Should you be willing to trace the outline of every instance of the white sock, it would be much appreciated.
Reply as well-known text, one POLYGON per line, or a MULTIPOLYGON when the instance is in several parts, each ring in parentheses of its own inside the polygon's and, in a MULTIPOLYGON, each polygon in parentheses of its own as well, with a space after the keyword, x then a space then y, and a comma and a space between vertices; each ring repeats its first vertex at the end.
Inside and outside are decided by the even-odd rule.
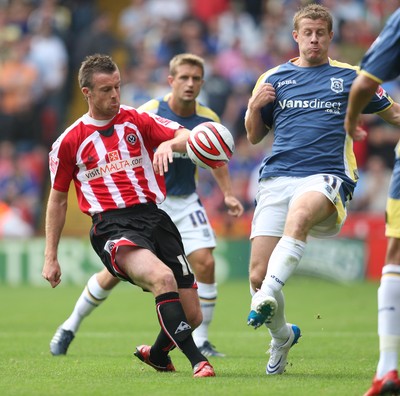
POLYGON ((193 337, 195 344, 199 347, 203 345, 205 341, 208 341, 208 329, 213 317, 216 303, 217 295, 217 284, 207 284, 198 282, 198 293, 200 301, 201 310, 203 315, 203 320, 200 326, 195 329, 193 333, 193 337))
POLYGON ((284 306, 286 305, 282 288, 295 270, 303 254, 306 243, 287 236, 283 236, 275 248, 270 258, 266 276, 260 290, 270 296, 274 297, 278 304, 278 308, 270 322, 265 324, 268 328, 271 335, 277 345, 282 344, 286 341, 290 333, 286 321, 284 306))
MULTIPOLYGON (((271 336, 274 340, 277 345, 284 344, 289 336, 290 335, 290 331, 287 325, 284 310, 285 304, 284 295, 282 290, 275 292, 271 290, 271 295, 275 298, 278 304, 277 310, 275 314, 269 323, 264 323, 268 329, 271 336)), ((250 286, 250 292, 251 296, 255 296, 253 295, 257 292, 250 286)))
POLYGON ((265 324, 269 330, 270 334, 274 340, 274 342, 278 345, 285 343, 290 334, 290 331, 288 327, 286 322, 285 311, 285 301, 283 292, 280 290, 273 292, 273 296, 276 300, 278 304, 278 307, 274 315, 270 321, 265 324))
POLYGON ((387 372, 398 369, 398 354, 400 346, 400 265, 388 264, 383 267, 381 281, 378 291, 378 330, 380 350, 380 356, 377 368, 377 378, 382 378, 387 372))
POLYGON ((111 291, 103 289, 99 284, 97 280, 96 273, 88 280, 88 282, 76 303, 73 311, 70 316, 61 326, 63 329, 72 331, 75 334, 78 330, 81 323, 85 317, 86 317, 107 298, 111 291))
POLYGON ((268 294, 272 295, 271 290, 276 291, 280 291, 287 281, 296 269, 303 254, 306 243, 284 235, 277 244, 270 257, 266 276, 261 287, 261 290, 268 294))

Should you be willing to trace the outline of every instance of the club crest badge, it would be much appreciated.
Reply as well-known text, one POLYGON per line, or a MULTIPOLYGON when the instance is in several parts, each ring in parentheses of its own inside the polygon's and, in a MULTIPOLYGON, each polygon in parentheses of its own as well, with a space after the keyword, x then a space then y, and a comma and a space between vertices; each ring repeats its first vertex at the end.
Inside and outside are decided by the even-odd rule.
POLYGON ((331 78, 331 90, 336 93, 340 93, 343 92, 344 89, 343 84, 343 79, 341 78, 331 78))
POLYGON ((137 139, 136 135, 131 133, 126 136, 126 140, 129 144, 134 145, 136 143, 137 139))

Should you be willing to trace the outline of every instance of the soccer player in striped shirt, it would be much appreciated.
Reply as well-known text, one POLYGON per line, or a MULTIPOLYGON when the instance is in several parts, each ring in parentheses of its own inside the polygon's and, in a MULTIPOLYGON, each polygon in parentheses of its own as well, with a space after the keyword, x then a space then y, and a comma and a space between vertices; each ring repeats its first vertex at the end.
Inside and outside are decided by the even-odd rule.
POLYGON ((179 232, 169 216, 156 205, 165 200, 166 190, 163 177, 173 159, 173 152, 185 152, 189 130, 176 122, 119 104, 121 79, 118 67, 109 56, 97 54, 86 58, 81 65, 78 76, 81 91, 88 104, 88 112, 77 120, 54 142, 49 157, 51 188, 47 205, 45 229, 46 233, 45 260, 41 275, 55 288, 61 281, 61 269, 57 254, 58 247, 66 216, 69 185, 74 182, 79 205, 82 212, 92 217, 90 236, 92 246, 109 272, 120 279, 132 283, 153 294, 155 298, 156 310, 161 329, 153 346, 142 345, 136 349, 136 356, 158 371, 176 371, 168 352, 177 346, 183 352, 192 365, 194 377, 204 377, 215 376, 214 369, 195 344, 191 331, 201 323, 202 317, 194 277, 186 257, 179 232))
MULTIPOLYGON (((209 328, 213 318, 217 299, 217 285, 215 281, 215 262, 212 252, 216 245, 215 236, 206 212, 196 191, 197 169, 185 153, 176 152, 165 176, 167 194, 165 200, 158 206, 168 213, 180 232, 186 255, 196 277, 203 320, 193 333, 194 340, 203 355, 207 357, 221 357, 226 356, 217 350, 209 340, 209 328)), ((201 57, 188 53, 175 55, 171 60, 168 80, 172 91, 162 97, 151 100, 141 106, 138 110, 146 111, 177 122, 190 129, 203 122, 208 121, 221 122, 215 112, 197 100, 204 82, 204 61, 201 57)), ((54 356, 66 354, 70 344, 75 337, 83 320, 107 299, 113 289, 120 281, 105 269, 91 276, 77 301, 71 314, 57 329, 50 343, 50 351, 54 356)), ((233 193, 227 164, 211 171, 224 196, 224 201, 229 214, 236 217, 243 213, 243 206, 233 193)))

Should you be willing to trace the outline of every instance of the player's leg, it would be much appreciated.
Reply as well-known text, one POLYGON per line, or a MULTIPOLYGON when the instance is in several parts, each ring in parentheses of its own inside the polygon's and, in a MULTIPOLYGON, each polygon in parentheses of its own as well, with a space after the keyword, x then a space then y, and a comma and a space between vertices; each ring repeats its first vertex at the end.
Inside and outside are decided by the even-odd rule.
MULTIPOLYGON (((304 253, 307 235, 312 227, 331 216, 336 210, 332 203, 322 193, 315 191, 311 191, 304 193, 296 199, 290 207, 287 215, 284 234, 277 244, 272 253, 269 260, 266 276, 259 291, 252 299, 262 306, 262 300, 264 295, 273 297, 275 293, 279 293, 296 269, 304 253)), ((280 329, 276 329, 278 333, 273 332, 272 336, 280 341, 287 338, 288 331, 285 325, 280 329)), ((268 306, 264 308, 268 311, 268 306)))
MULTIPOLYGON (((170 360, 168 354, 174 344, 183 352, 191 363, 195 374, 200 363, 203 368, 203 363, 208 361, 200 352, 196 346, 191 335, 192 329, 185 314, 180 298, 177 285, 173 271, 168 267, 157 257, 150 250, 128 246, 119 246, 115 258, 115 264, 137 285, 151 292, 155 297, 157 315, 162 329, 156 342, 150 349, 145 346, 138 347, 135 355, 147 363, 158 369, 157 367, 168 367, 170 360), (143 354, 143 350, 148 352, 148 361, 143 354), (167 337, 162 333, 166 333, 167 337)), ((158 370, 161 371, 174 371, 172 370, 158 370)))
POLYGON ((215 262, 212 252, 216 245, 215 237, 206 212, 199 199, 198 195, 195 193, 187 197, 173 197, 169 196, 160 207, 168 213, 178 229, 181 236, 187 258, 196 277, 203 320, 199 327, 193 332, 193 339, 204 356, 217 356, 221 357, 225 354, 218 352, 209 340, 209 329, 214 315, 218 294, 217 285, 215 281, 215 262))
POLYGON ((386 235, 388 238, 388 243, 385 264, 382 269, 382 274, 378 291, 378 328, 380 352, 378 365, 372 386, 365 395, 375 395, 384 390, 400 393, 400 382, 398 376, 398 355, 400 348, 400 173, 399 160, 397 159, 390 186, 386 209, 386 235))
POLYGON ((269 259, 280 238, 279 237, 261 236, 257 236, 251 239, 251 248, 249 270, 250 291, 252 298, 251 311, 248 318, 248 324, 256 328, 262 325, 267 319, 269 322, 274 315, 277 308, 277 302, 275 296, 271 295, 268 303, 265 295, 260 293, 257 294, 262 298, 261 300, 262 306, 258 307, 259 303, 254 296, 260 290, 262 283, 265 278, 269 259), (261 309, 264 311, 264 315, 259 315, 258 311, 261 309))
POLYGON ((119 282, 119 279, 110 274, 108 270, 105 267, 103 270, 93 275, 89 280, 77 301, 71 314, 66 321, 61 324, 54 335, 50 343, 50 350, 53 355, 65 355, 71 342, 74 338, 84 318, 90 315, 92 311, 104 302, 113 289, 119 282))
POLYGON ((215 262, 211 248, 202 248, 194 251, 188 255, 189 262, 195 274, 198 287, 198 296, 200 300, 200 305, 202 313, 203 319, 202 323, 197 327, 193 333, 194 341, 204 356, 208 356, 221 357, 226 356, 222 353, 217 351, 209 340, 209 327, 213 318, 218 294, 217 291, 217 285, 215 281, 215 262))
MULTIPOLYGON (((282 289, 285 284, 297 267, 304 253, 305 243, 308 233, 314 226, 332 218, 336 220, 337 210, 333 203, 336 199, 340 185, 335 181, 337 189, 329 189, 332 193, 332 197, 328 197, 324 194, 326 182, 324 177, 316 176, 316 179, 311 179, 308 185, 302 178, 296 181, 290 180, 293 185, 292 197, 289 202, 283 235, 273 250, 269 259, 266 276, 259 291, 255 293, 252 299, 252 310, 247 321, 256 328, 264 321, 269 330, 272 337, 270 352, 270 358, 266 369, 267 374, 280 374, 284 372, 287 360, 287 356, 290 349, 298 340, 301 335, 299 327, 286 323, 284 311, 284 301, 282 289)), ((255 212, 256 220, 265 222, 272 214, 268 204, 264 203, 264 211, 260 213, 263 207, 255 212)), ((274 230, 265 232, 263 228, 253 224, 252 236, 278 234, 279 229, 278 225, 274 230)), ((272 210, 279 211, 280 207, 276 205, 272 210)), ((336 227, 336 221, 332 222, 336 227)))
POLYGON ((304 253, 307 237, 312 229, 315 235, 332 235, 337 232, 345 217, 345 211, 341 197, 341 181, 334 177, 327 175, 316 175, 303 179, 299 178, 296 182, 291 181, 294 186, 287 213, 282 237, 271 254, 265 279, 262 284, 260 292, 269 295, 281 289, 296 269, 304 253))

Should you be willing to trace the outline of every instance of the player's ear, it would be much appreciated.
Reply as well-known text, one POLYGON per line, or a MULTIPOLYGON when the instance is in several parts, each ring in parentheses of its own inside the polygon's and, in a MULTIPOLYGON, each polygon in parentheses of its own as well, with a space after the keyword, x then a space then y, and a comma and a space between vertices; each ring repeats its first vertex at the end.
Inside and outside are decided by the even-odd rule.
POLYGON ((88 99, 88 98, 90 95, 90 91, 88 87, 82 87, 81 92, 82 92, 84 97, 86 98, 84 99, 88 99))

